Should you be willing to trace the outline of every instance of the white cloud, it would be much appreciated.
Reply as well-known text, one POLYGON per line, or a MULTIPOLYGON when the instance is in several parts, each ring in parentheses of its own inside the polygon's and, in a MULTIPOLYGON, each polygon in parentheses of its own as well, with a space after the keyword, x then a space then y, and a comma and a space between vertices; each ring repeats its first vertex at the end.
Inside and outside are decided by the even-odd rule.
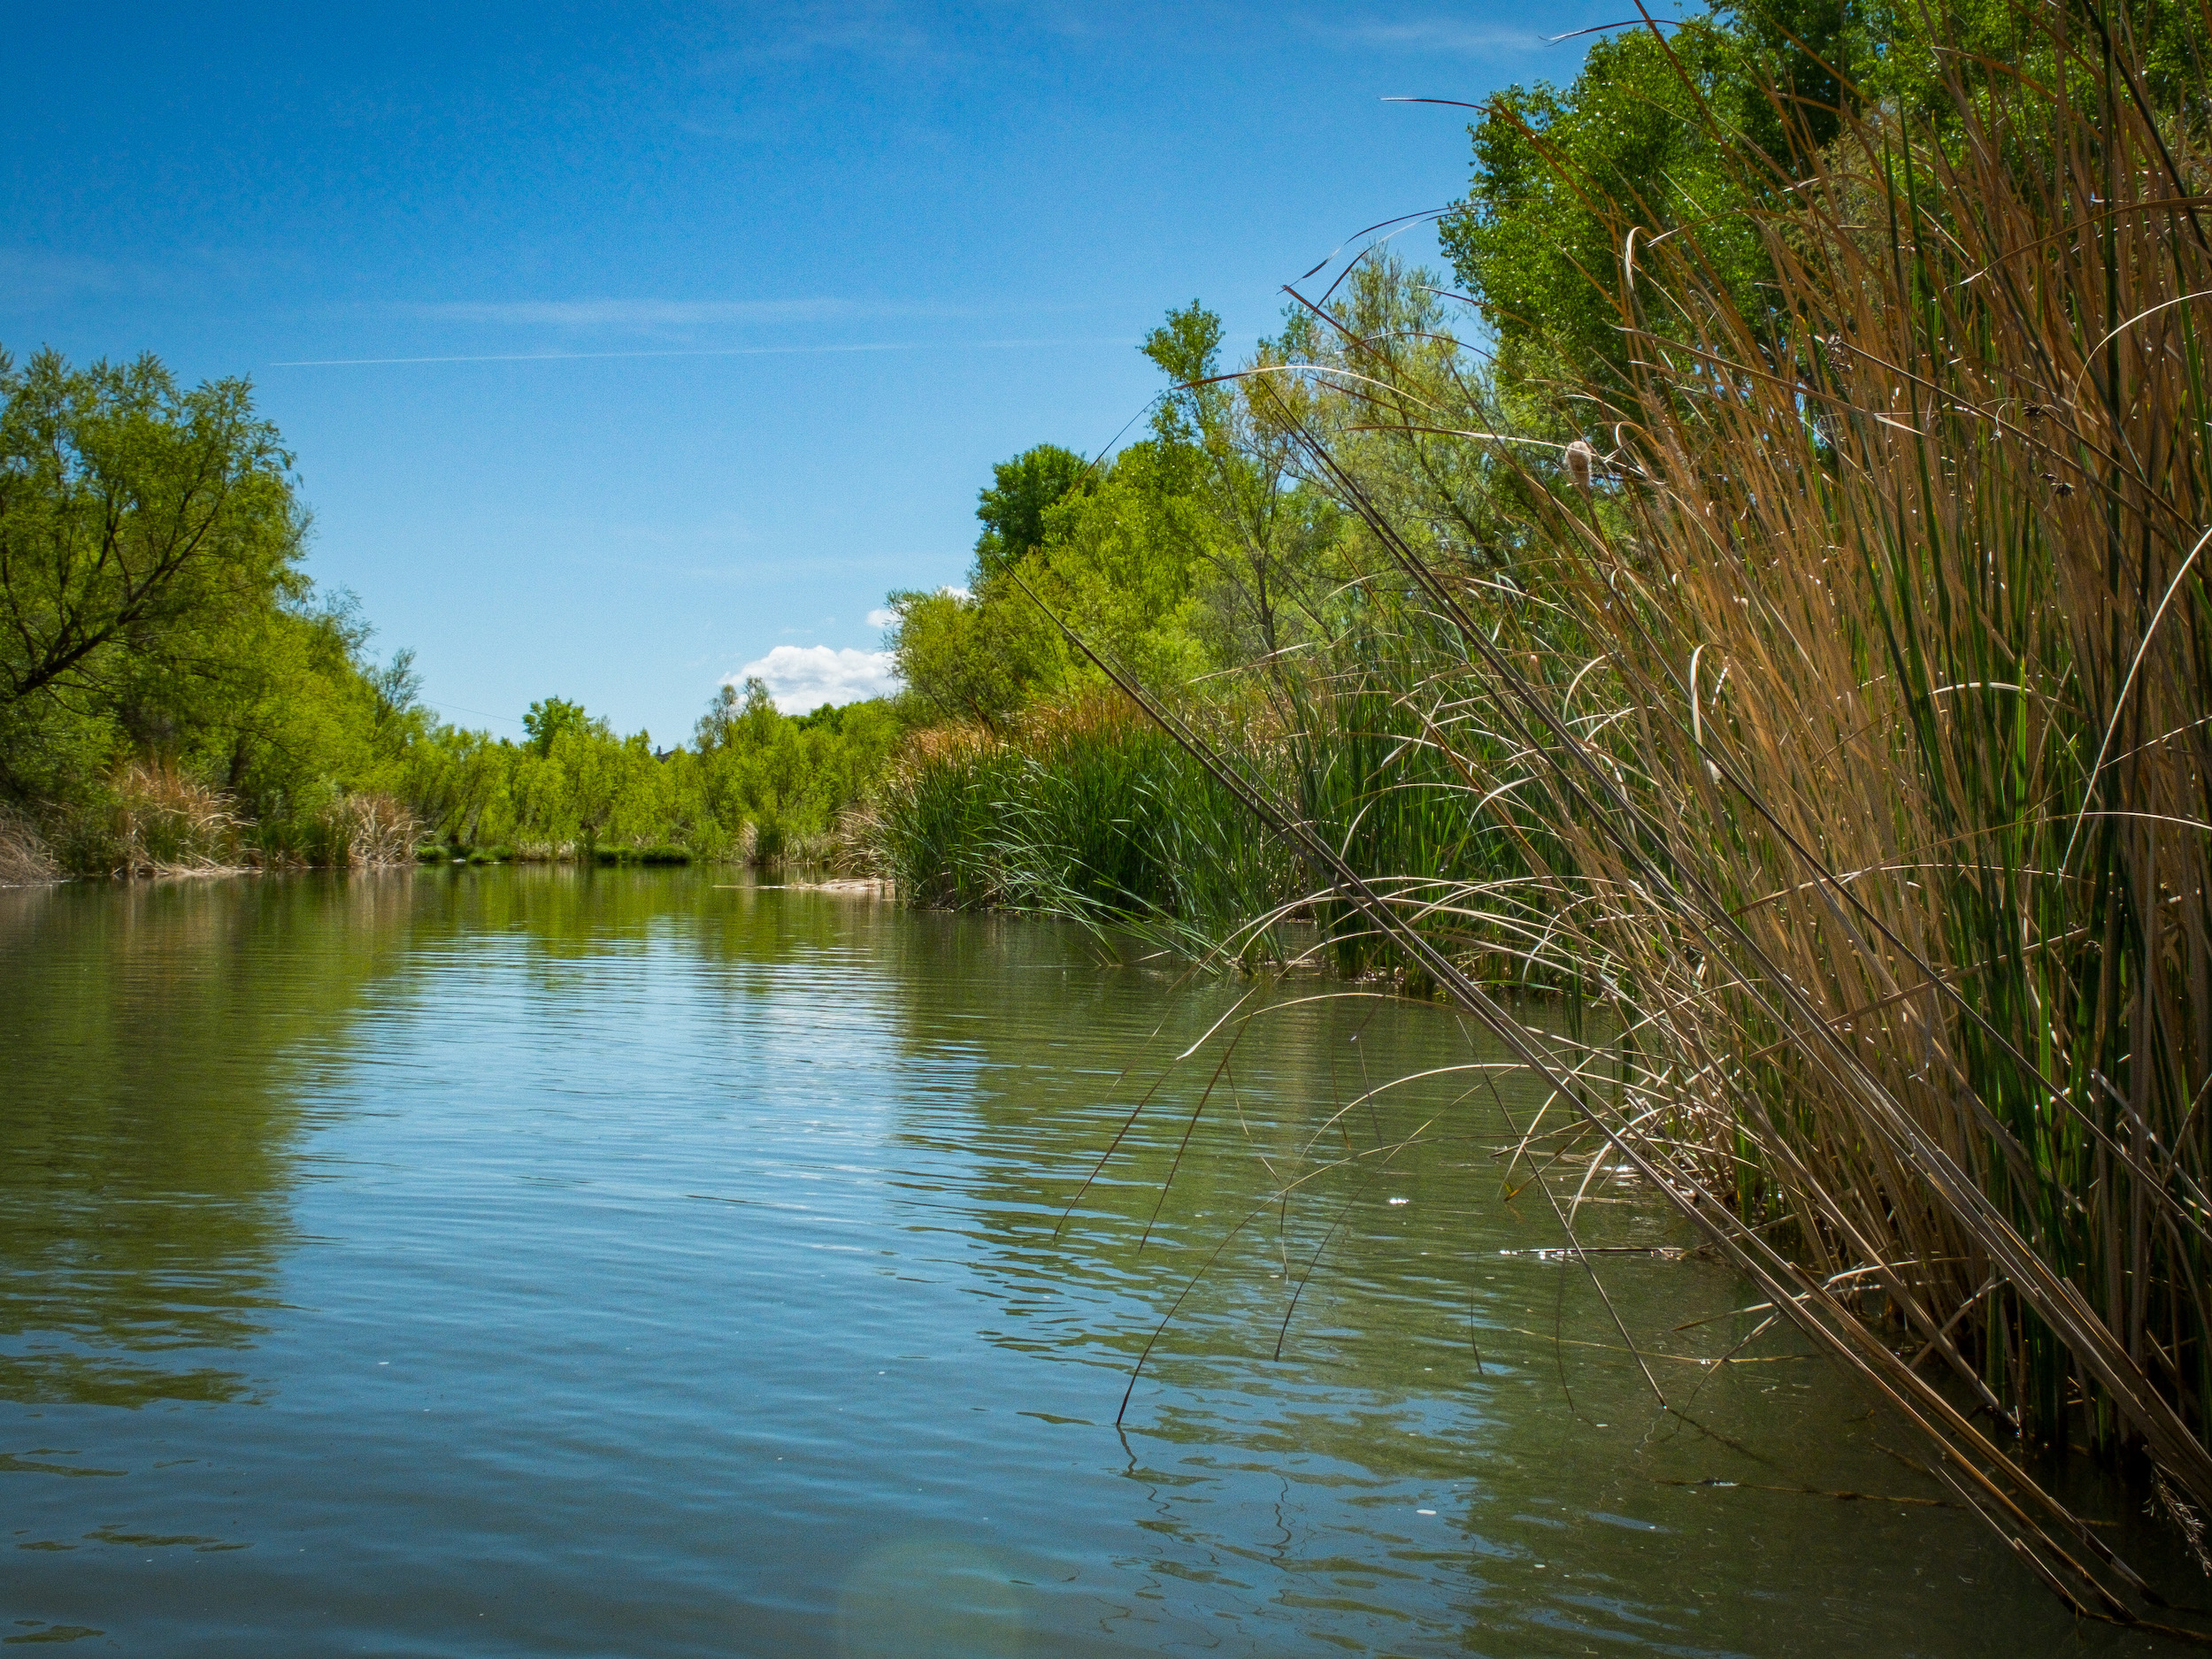
POLYGON ((894 692, 900 687, 891 653, 816 646, 802 647, 784 645, 773 648, 764 657, 746 664, 723 683, 740 686, 748 678, 757 677, 766 684, 776 707, 787 715, 808 712, 826 703, 841 704, 894 692))
POLYGON ((897 613, 891 609, 879 607, 867 612, 864 619, 865 626, 880 629, 887 627, 897 620, 897 613))

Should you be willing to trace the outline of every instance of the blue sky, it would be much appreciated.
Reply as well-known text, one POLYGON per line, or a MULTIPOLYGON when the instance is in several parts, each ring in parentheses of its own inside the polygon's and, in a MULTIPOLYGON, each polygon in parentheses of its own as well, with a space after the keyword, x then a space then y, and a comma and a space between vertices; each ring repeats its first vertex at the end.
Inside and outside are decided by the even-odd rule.
MULTIPOLYGON (((974 499, 994 462, 1045 440, 1094 454, 1145 406, 1157 378, 1133 345, 1168 307, 1199 297, 1224 314, 1234 351, 1276 326, 1283 284, 1370 223, 1445 204, 1465 187, 1467 111, 1381 102, 1393 94, 1473 99, 1512 81, 1571 79, 1584 43, 1543 37, 1616 19, 1620 4, 1346 4, 648 5, 33 8, 12 23, 16 70, 0 119, 0 342, 19 358, 44 344, 81 359, 156 351, 186 379, 245 373, 293 448, 316 525, 312 574, 358 594, 384 650, 410 645, 445 717, 510 734, 531 699, 562 695, 664 741, 683 735, 721 679, 783 647, 849 677, 864 674, 887 591, 959 581, 972 555, 974 499)), ((1402 244, 1433 258, 1425 230, 1402 244)))

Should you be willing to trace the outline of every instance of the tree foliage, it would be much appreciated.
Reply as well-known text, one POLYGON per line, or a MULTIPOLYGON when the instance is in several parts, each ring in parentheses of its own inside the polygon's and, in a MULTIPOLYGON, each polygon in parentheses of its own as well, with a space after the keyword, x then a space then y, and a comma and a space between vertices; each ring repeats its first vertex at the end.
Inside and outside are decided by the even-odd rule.
POLYGON ((271 425, 255 419, 246 383, 228 380, 183 392, 153 357, 73 371, 56 353, 41 352, 20 374, 0 355, 0 697, 15 703, 49 691, 91 701, 115 701, 134 668, 188 668, 208 660, 211 633, 300 591, 296 568, 304 522, 288 488, 289 460, 271 425))
POLYGON ((556 697, 549 697, 532 703, 522 718, 531 750, 541 757, 549 757, 557 742, 565 733, 587 728, 591 722, 583 705, 556 697))
POLYGON ((1474 167, 1469 192, 1439 229, 1458 279, 1495 338, 1505 378, 1560 392, 1582 380, 1618 390, 1633 379, 1631 326, 1671 334, 1674 310, 1653 291, 1654 265, 1647 254, 1639 292, 1635 250, 1663 237, 1691 237, 1703 273, 1726 289, 1740 316, 1770 350, 1780 327, 1762 224, 1782 213, 1847 120, 1859 115, 1955 139, 1976 88, 2024 74, 2048 84, 2073 81, 2080 97, 2095 100, 2093 64, 2108 50, 2135 42, 2147 59, 2147 84, 2167 112, 2200 127, 2211 112, 2190 104, 2204 19, 2193 0, 2062 0, 2048 29, 2013 0, 1962 0, 1935 9, 1908 0, 1717 0, 1671 28, 1655 21, 1596 42, 1571 85, 1514 86, 1491 98, 1471 127, 1474 167), (2071 38, 2083 49, 2062 58, 2056 42, 2071 38))
POLYGON ((1047 515, 1071 493, 1090 488, 1092 470, 1082 456, 1047 442, 994 467, 994 484, 981 491, 976 515, 985 527, 975 547, 976 573, 984 580, 997 576, 1045 542, 1047 515))
POLYGON ((54 352, 40 352, 19 372, 0 353, 0 789, 21 801, 63 790, 128 747, 173 752, 214 721, 224 726, 234 772, 247 770, 258 742, 288 719, 271 676, 322 673, 349 644, 346 613, 312 610, 298 565, 307 519, 290 490, 289 460, 273 428, 256 417, 246 384, 230 380, 184 391, 154 358, 73 369, 54 352))
POLYGON ((1624 380, 1632 355, 1617 297, 1633 253, 1630 234, 1647 240, 1694 225, 1700 248, 1747 318, 1762 316, 1768 266, 1750 209, 1791 182, 1786 173, 1745 165, 1742 152, 1716 142, 1716 130, 1750 138, 1763 157, 1783 160, 1833 131, 1832 110, 1842 91, 1828 68, 1852 56, 1837 0, 1788 0, 1756 14, 1715 10, 1670 32, 1637 28, 1594 43, 1571 86, 1513 87, 1494 97, 1472 127, 1475 173, 1469 194, 1440 232, 1461 282, 1478 303, 1511 372, 1532 378, 1594 374, 1624 380), (1770 99, 1770 85, 1793 88, 1790 100, 1770 99))

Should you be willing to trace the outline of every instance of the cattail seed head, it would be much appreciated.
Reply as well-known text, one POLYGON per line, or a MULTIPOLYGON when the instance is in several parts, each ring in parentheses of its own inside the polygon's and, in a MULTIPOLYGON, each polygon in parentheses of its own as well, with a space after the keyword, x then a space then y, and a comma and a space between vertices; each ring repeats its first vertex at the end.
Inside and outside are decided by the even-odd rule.
POLYGON ((1596 452, 1586 440, 1578 439, 1566 447, 1565 458, 1570 474, 1577 488, 1586 494, 1592 488, 1592 472, 1596 452))

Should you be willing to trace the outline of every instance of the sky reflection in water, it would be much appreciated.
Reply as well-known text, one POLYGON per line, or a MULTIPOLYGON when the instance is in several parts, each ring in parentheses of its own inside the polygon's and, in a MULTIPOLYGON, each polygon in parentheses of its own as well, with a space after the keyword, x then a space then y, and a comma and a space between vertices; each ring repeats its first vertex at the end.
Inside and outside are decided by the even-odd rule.
MULTIPOLYGON (((1787 1340, 1762 1339, 1753 1365, 1659 1365, 1676 1416, 1657 1409, 1578 1266, 1539 1254, 1559 1240, 1541 1202, 1502 1198, 1493 1152, 1536 1104, 1514 1081, 1466 1070, 1362 1100, 1387 1077, 1493 1061, 1441 1010, 1285 986, 1237 1041, 1170 1064, 1247 989, 1099 964, 1079 940, 1036 923, 924 915, 812 893, 726 889, 709 873, 520 870, 0 893, 0 1640, 159 1655, 1142 1655, 2148 1651, 2108 1632, 2080 1636, 1976 1525, 1948 1509, 1832 1500, 1766 1486, 1941 1495, 1880 1447, 1902 1442, 1787 1340), (1081 1187, 1133 1106, 1158 1086, 1116 1156, 1081 1187), (1115 1426, 1133 1363, 1181 1300, 1115 1426)), ((1754 1318, 1671 1327, 1750 1301, 1727 1274, 1699 1262, 1614 1256, 1605 1280, 1637 1340, 1688 1358, 1727 1353, 1754 1318)), ((1645 1196, 1601 1183, 1589 1232, 1599 1242, 1686 1242, 1645 1196)))

